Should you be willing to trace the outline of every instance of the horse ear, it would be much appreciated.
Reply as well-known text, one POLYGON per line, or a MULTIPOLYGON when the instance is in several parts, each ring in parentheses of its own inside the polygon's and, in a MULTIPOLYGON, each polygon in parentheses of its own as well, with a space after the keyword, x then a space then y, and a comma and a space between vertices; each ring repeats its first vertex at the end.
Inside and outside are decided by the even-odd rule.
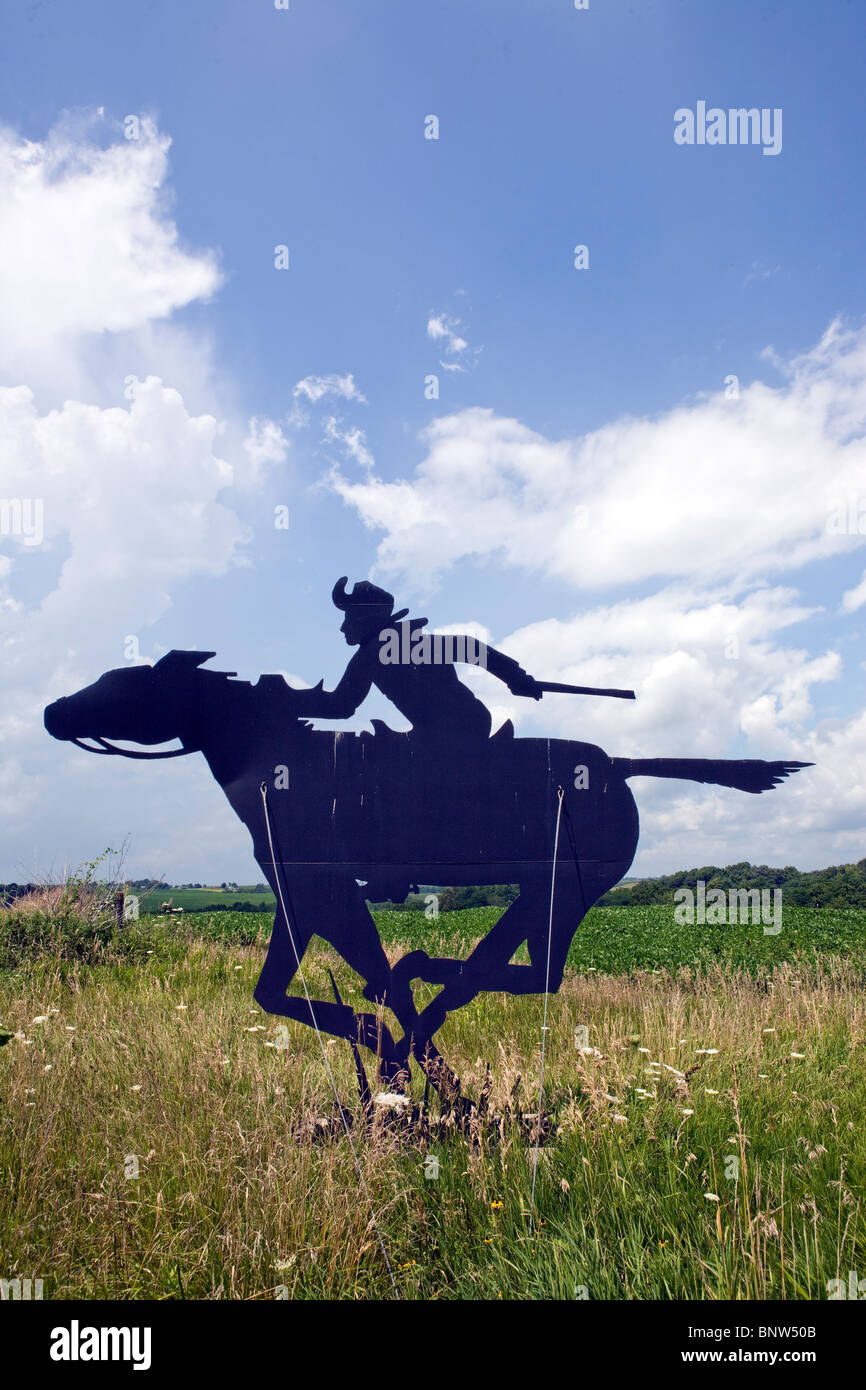
POLYGON ((157 662, 152 669, 166 674, 179 673, 194 670, 215 656, 217 652, 206 652, 179 650, 172 650, 157 662))

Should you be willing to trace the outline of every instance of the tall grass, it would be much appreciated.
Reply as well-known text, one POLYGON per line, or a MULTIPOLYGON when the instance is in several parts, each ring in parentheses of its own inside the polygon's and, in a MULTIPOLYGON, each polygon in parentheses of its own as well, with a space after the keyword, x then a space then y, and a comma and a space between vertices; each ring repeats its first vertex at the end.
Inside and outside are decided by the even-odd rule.
MULTIPOLYGON (((46 1298, 390 1298, 394 1292, 354 1162, 360 1166, 401 1298, 821 1298, 830 1279, 866 1267, 862 1195, 866 1168, 866 1013, 861 966, 838 956, 780 963, 758 975, 738 967, 569 976, 549 1007, 545 1102, 554 1134, 540 1154, 534 1229, 529 1226, 532 1151, 513 1127, 497 1145, 445 1130, 430 1142, 439 1177, 425 1177, 427 1151, 417 1135, 385 1126, 380 1112, 371 1132, 356 1127, 353 1152, 345 1136, 316 1142, 317 1120, 334 1119, 334 1100, 315 1033, 262 1014, 251 1000, 264 946, 194 936, 170 924, 144 922, 88 955, 67 948, 18 951, 16 968, 0 972, 0 1021, 10 1040, 0 1053, 0 1275, 43 1278, 46 1298), (574 1046, 579 1026, 588 1028, 587 1053, 574 1046)), ((490 1065, 491 1110, 538 1107, 541 999, 484 995, 449 1020, 438 1041, 470 1094, 479 1095, 490 1065)), ((305 962, 312 993, 327 998, 332 968, 344 997, 360 1003, 357 979, 323 944, 305 962)), ((352 1056, 345 1042, 325 1041, 341 1098, 358 1111, 352 1056)))

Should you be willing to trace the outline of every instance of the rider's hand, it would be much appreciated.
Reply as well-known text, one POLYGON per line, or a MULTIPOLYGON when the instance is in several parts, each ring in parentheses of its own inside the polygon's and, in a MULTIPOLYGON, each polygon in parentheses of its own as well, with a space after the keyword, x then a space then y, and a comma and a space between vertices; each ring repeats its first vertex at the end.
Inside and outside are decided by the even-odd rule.
POLYGON ((543 692, 537 681, 520 667, 519 674, 514 676, 509 683, 509 690, 514 694, 539 700, 542 698, 543 692))

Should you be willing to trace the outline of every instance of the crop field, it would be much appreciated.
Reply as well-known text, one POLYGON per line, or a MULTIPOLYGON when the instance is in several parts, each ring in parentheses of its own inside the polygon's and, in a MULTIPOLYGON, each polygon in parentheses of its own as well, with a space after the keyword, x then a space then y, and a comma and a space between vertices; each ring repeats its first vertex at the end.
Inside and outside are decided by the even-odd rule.
MULTIPOLYGON (((642 971, 673 971, 683 966, 705 969, 712 961, 754 972, 781 961, 841 954, 866 966, 866 910, 821 910, 785 906, 780 931, 767 933, 762 925, 680 925, 674 919, 674 906, 650 905, 639 907, 598 907, 591 910, 579 927, 568 954, 567 970, 581 973, 592 971, 614 974, 642 971)), ((375 914, 384 942, 452 954, 484 935, 502 914, 500 908, 480 908, 442 914, 434 921, 426 921, 422 912, 379 912, 375 914)))
MULTIPOLYGON (((313 1030, 264 1015, 251 998, 269 933, 270 918, 238 912, 141 919, 120 931, 21 906, 0 916, 0 1245, 4 1270, 44 1280, 45 1298, 434 1299, 823 1299, 830 1280, 866 1266, 866 1137, 866 912, 786 911, 777 936, 749 927, 678 927, 665 907, 596 909, 578 929, 562 989, 549 1003, 543 1107, 551 1130, 539 1152, 534 1206, 531 1196, 534 1149, 519 1121, 538 1109, 543 999, 486 993, 451 1018, 436 1039, 472 1097, 489 1088, 489 1113, 504 1116, 500 1135, 480 1127, 473 1137, 434 1123, 426 1137, 379 1106, 370 1129, 361 1124, 354 1064, 347 1043, 323 1039, 339 1095, 354 1117, 351 1145, 341 1131, 320 1044, 313 1030)), ((494 908, 442 914, 383 912, 378 921, 389 953, 467 949, 499 915, 494 908)), ((330 968, 344 997, 360 1006, 359 983, 329 947, 316 941, 303 964, 312 996, 330 998, 330 968)), ((413 1076, 412 1101, 424 1098, 423 1076, 413 1076)))

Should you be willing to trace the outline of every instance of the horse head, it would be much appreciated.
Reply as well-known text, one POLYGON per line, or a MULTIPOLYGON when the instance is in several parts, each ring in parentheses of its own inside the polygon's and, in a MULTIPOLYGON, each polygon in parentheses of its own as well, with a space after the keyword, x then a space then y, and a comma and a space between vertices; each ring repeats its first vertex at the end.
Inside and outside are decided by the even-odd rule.
POLYGON ((127 756, 146 758, 174 756, 197 748, 193 730, 195 703, 193 686, 199 667, 216 653, 173 650, 153 665, 138 665, 108 671, 96 681, 73 695, 61 698, 46 707, 43 720, 48 733, 60 740, 73 742, 94 752, 119 752, 127 756), (118 739, 146 745, 161 744, 179 737, 185 747, 166 753, 136 753, 123 749, 113 749, 105 740, 118 739), (91 749, 84 739, 92 740, 102 746, 91 749))

